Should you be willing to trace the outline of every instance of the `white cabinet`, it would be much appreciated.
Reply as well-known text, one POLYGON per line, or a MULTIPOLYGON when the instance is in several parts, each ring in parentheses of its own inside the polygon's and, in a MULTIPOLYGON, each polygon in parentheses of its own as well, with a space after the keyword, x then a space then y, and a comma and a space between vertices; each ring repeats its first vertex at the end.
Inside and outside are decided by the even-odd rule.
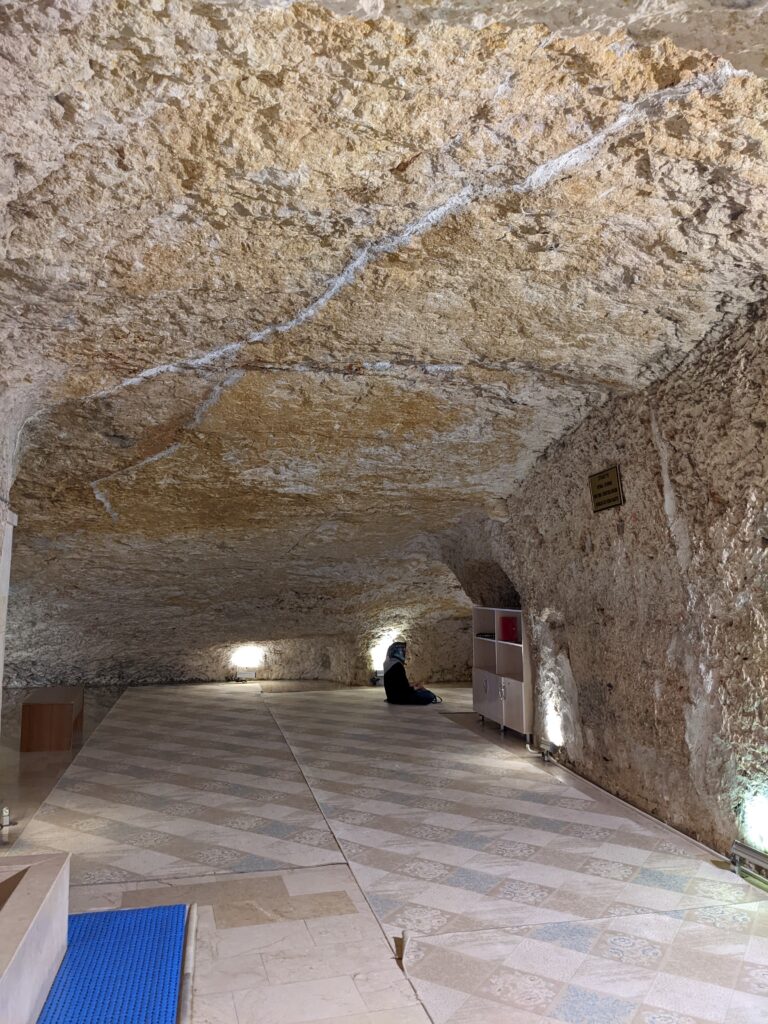
POLYGON ((498 723, 502 729, 508 728, 529 737, 533 731, 533 695, 529 653, 523 623, 522 612, 518 609, 502 609, 475 607, 473 611, 473 709, 485 719, 498 723))

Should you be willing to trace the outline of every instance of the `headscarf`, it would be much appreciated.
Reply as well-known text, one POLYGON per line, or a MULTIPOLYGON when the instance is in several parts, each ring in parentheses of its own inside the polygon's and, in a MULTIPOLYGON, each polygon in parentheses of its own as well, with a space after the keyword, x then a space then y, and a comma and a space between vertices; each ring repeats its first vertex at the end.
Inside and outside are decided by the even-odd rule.
POLYGON ((384 664, 384 674, 397 663, 404 664, 406 656, 406 642, 402 637, 398 637, 388 648, 386 654, 386 658, 384 664))

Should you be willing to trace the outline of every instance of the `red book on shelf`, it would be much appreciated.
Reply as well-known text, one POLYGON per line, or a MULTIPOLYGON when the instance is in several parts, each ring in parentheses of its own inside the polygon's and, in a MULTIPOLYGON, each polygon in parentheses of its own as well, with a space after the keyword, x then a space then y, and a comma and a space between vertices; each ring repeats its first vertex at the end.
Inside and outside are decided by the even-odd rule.
POLYGON ((500 631, 499 640, 506 642, 520 643, 517 617, 507 616, 502 616, 499 621, 500 631))

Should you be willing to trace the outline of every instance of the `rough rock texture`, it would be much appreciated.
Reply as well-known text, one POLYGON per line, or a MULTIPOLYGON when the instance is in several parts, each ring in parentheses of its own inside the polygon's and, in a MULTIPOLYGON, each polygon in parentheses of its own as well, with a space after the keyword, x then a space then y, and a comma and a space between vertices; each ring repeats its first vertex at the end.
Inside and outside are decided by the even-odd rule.
MULTIPOLYGON (((575 4, 552 0, 485 0, 481 4, 468 0, 361 0, 356 6, 361 11, 375 7, 392 17, 417 26, 437 19, 454 24, 470 24, 478 27, 493 21, 514 25, 545 24, 554 32, 565 37, 587 32, 605 33, 622 29, 639 42, 648 44, 669 36, 678 45, 693 49, 707 49, 727 57, 736 66, 764 76, 768 71, 768 56, 765 43, 768 32, 768 5, 762 0, 683 0, 673 3, 668 0, 607 0, 589 0, 575 4)), ((345 3, 344 8, 351 9, 354 3, 345 3)), ((329 3, 330 7, 339 8, 341 4, 329 3)))
MULTIPOLYGON (((768 4, 763 0, 659 0, 584 0, 577 5, 559 0, 406 0, 324 0, 323 6, 337 14, 353 15, 363 19, 377 19, 383 15, 409 27, 421 28, 432 23, 476 27, 499 23, 516 27, 544 24, 554 33, 566 37, 587 33, 609 33, 621 30, 640 43, 649 44, 668 37, 678 45, 691 49, 708 49, 731 60, 735 66, 765 75, 768 71, 765 40, 768 29, 768 4)), ((58 0, 54 3, 31 2, 27 0, 5 0, 5 16, 34 30, 60 28, 67 30, 106 0, 58 0)), ((211 11, 216 21, 225 22, 239 7, 253 10, 290 7, 294 0, 208 0, 207 4, 196 4, 197 9, 211 11)), ((177 6, 165 0, 155 0, 151 6, 158 12, 177 6)))
POLYGON ((496 540, 504 564, 515 569, 531 619, 538 664, 539 731, 542 736, 562 731, 563 754, 573 767, 605 787, 726 852, 737 833, 745 796, 768 789, 768 323, 762 306, 724 342, 706 345, 665 381, 641 395, 611 401, 540 462, 510 504, 511 521, 496 540), (620 462, 626 502, 623 508, 592 513, 586 475, 620 462))
POLYGON ((2 685, 4 661, 6 625, 8 606, 13 530, 16 523, 16 516, 10 510, 6 502, 0 500, 0 712, 2 708, 2 685))
MULTIPOLYGON (((255 673, 255 679, 330 680, 351 684, 359 684, 365 677, 368 670, 364 650, 360 649, 353 638, 341 638, 330 642, 319 639, 309 639, 274 641, 264 645, 264 661, 255 673)), ((223 678, 232 672, 229 662, 229 648, 223 647, 219 664, 209 665, 207 674, 209 678, 223 678)))
POLYGON ((469 682, 471 678, 472 646, 471 617, 465 617, 415 623, 408 633, 408 653, 407 668, 409 679, 418 683, 429 684, 462 681, 469 682))
MULTIPOLYGON (((369 645, 367 636, 335 636, 329 640, 318 638, 273 641, 263 644, 264 660, 255 672, 255 678, 261 680, 329 680, 358 685, 368 681, 372 673, 369 658, 369 645)), ((472 651, 471 622, 466 616, 457 619, 414 621, 405 629, 408 633, 408 675, 414 682, 428 683, 467 681, 470 677, 472 651)), ((230 662, 231 646, 226 645, 208 652, 208 660, 195 660, 187 668, 209 679, 222 679, 234 673, 230 662)))
MULTIPOLYGON (((13 684, 66 680, 147 682, 219 675, 233 644, 282 640, 287 673, 314 643, 319 666, 333 648, 346 679, 362 675, 367 649, 383 629, 401 628, 412 640, 413 674, 426 681, 467 671, 469 599, 507 604, 518 590, 538 607, 531 581, 533 524, 514 559, 495 560, 490 541, 536 459, 602 404, 642 394, 702 345, 717 351, 763 298, 768 187, 766 83, 709 54, 682 51, 666 40, 640 46, 624 35, 560 38, 545 26, 461 25, 476 20, 466 5, 393 7, 399 21, 335 17, 324 8, 299 5, 266 11, 257 4, 63 1, 5 5, 0 16, 0 96, 5 134, 0 162, 3 330, 0 495, 8 490, 20 518, 14 559, 6 673, 13 684)), ((732 44, 746 53, 761 10, 729 12, 732 44)), ((542 656, 559 664, 562 629, 554 617, 540 641, 542 656)), ((571 714, 586 745, 580 716, 601 686, 584 695, 573 684, 571 714)), ((664 19, 644 6, 649 40, 664 19)), ((378 15, 376 3, 345 7, 378 15)))

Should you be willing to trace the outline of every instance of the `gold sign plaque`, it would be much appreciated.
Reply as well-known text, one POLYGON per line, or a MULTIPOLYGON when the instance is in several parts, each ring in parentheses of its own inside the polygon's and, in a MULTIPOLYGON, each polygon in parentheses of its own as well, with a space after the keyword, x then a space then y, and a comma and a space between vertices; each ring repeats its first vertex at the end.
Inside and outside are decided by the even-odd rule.
POLYGON ((592 475, 589 478, 593 512, 600 511, 620 506, 624 503, 624 499, 619 466, 617 465, 592 475))

